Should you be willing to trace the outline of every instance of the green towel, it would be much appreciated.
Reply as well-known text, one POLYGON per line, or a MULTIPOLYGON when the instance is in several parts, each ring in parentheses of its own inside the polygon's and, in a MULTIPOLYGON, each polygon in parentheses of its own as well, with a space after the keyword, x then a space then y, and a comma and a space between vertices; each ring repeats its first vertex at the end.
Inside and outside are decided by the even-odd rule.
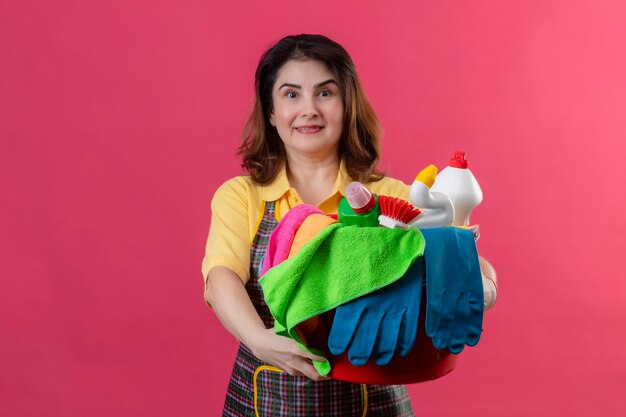
MULTIPOLYGON (((305 350, 324 356, 321 352, 304 346, 298 336, 294 327, 310 318, 322 314, 335 308, 340 305, 390 284, 403 276, 415 259, 423 254, 425 242, 420 231, 416 229, 403 230, 380 227, 361 227, 335 223, 325 228, 315 237, 301 248, 297 254, 268 270, 260 279, 266 302, 275 320, 276 333, 294 338, 305 350)), ((330 369, 328 364, 314 363, 322 375, 326 375, 330 369)))

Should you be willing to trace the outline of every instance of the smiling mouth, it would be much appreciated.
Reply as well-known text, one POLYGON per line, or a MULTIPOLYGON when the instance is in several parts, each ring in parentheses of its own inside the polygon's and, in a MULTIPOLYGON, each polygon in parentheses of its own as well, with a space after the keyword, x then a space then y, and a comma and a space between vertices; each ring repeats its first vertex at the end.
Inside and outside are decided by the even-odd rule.
POLYGON ((311 125, 309 126, 303 126, 297 127, 294 129, 300 133, 307 134, 309 134, 316 133, 322 130, 324 126, 319 126, 311 125))

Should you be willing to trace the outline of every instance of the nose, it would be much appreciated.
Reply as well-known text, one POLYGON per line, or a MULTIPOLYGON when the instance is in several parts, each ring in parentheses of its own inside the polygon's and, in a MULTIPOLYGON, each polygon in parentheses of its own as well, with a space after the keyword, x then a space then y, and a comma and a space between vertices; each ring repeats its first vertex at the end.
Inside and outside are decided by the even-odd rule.
POLYGON ((306 118, 310 118, 320 115, 318 110, 316 101, 314 95, 308 95, 301 101, 302 105, 301 112, 301 116, 306 118))

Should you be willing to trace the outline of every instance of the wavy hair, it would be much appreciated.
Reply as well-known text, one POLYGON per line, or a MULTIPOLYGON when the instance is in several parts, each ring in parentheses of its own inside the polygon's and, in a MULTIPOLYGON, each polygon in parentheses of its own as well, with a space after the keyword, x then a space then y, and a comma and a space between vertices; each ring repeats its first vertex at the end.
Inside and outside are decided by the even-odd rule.
POLYGON ((334 74, 337 79, 343 100, 344 112, 344 121, 339 146, 339 157, 344 160, 348 175, 352 180, 366 183, 379 180, 385 175, 376 170, 380 152, 379 141, 381 130, 380 123, 361 86, 352 60, 346 50, 337 43, 322 35, 302 34, 283 38, 264 53, 259 62, 255 76, 255 103, 251 114, 245 125, 242 138, 242 144, 237 151, 242 157, 242 167, 248 172, 255 183, 266 186, 275 179, 286 160, 286 155, 283 143, 275 127, 271 125, 270 118, 273 108, 272 92, 280 69, 288 60, 305 60, 309 59, 321 62, 334 74))

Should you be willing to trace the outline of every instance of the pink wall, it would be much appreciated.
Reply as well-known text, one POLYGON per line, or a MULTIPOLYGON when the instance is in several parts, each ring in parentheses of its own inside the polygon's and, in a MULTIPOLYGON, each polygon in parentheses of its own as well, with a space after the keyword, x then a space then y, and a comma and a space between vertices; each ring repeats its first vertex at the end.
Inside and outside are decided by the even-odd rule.
POLYGON ((417 412, 428 416, 553 416, 626 415, 626 286, 623 273, 624 193, 626 138, 626 7, 622 1, 401 1, 364 5, 362 1, 262 2, 242 8, 232 1, 119 1, 97 2, 29 0, 0 3, 0 367, 0 416, 211 416, 219 414, 236 345, 203 304, 200 265, 210 218, 209 201, 219 183, 241 172, 233 152, 252 99, 253 72, 261 51, 286 33, 319 32, 338 40, 351 52, 368 93, 385 126, 383 167, 407 182, 428 162, 443 166, 453 149, 467 150, 486 197, 472 219, 482 225, 481 251, 499 271, 501 291, 498 305, 487 315, 482 343, 464 353, 457 371, 438 381, 409 387, 417 412))

